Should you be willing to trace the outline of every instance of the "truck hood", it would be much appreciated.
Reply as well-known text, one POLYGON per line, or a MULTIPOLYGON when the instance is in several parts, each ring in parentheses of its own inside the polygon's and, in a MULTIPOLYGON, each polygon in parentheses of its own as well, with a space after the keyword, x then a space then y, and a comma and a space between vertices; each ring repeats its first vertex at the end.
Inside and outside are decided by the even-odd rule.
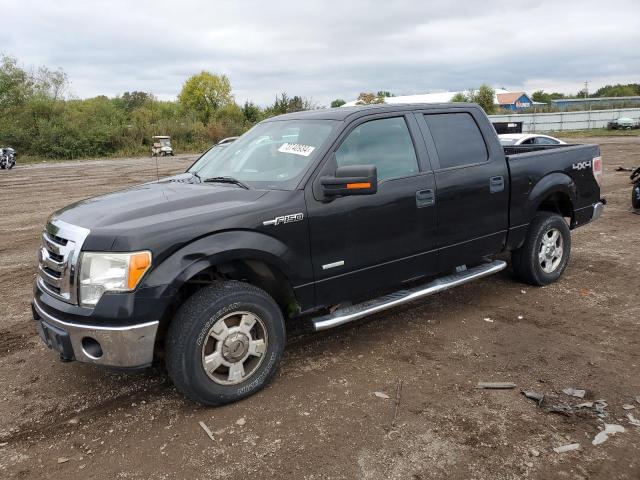
POLYGON ((191 175, 180 175, 155 183, 148 183, 74 203, 54 213, 52 217, 71 224, 87 228, 91 231, 87 242, 92 244, 89 249, 98 249, 111 250, 134 248, 145 239, 148 244, 171 228, 173 236, 181 228, 186 230, 185 234, 191 238, 224 228, 236 228, 249 227, 243 225, 243 216, 256 210, 254 202, 269 192, 264 190, 247 190, 232 184, 194 183, 190 180, 191 175))

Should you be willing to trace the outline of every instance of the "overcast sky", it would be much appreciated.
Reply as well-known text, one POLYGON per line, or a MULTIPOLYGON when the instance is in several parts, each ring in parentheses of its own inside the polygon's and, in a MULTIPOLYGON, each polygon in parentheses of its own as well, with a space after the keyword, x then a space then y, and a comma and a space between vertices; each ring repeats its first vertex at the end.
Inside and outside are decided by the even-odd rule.
POLYGON ((353 99, 362 91, 388 90, 398 95, 472 88, 482 83, 513 89, 577 92, 588 79, 591 91, 607 83, 640 82, 640 0, 592 1, 516 1, 365 0, 169 1, 142 1, 0 0, 0 52, 17 57, 23 66, 62 68, 71 80, 71 93, 82 98, 103 94, 111 96, 134 90, 148 91, 163 99, 175 99, 186 77, 203 70, 229 75, 238 102, 250 99, 262 105, 272 102, 278 91, 310 97, 323 106, 335 98, 353 99))

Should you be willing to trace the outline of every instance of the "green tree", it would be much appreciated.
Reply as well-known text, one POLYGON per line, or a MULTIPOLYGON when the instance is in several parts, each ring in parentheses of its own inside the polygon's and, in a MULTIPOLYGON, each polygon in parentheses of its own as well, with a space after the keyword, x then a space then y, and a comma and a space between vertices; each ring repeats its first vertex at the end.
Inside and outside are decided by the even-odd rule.
POLYGON ((634 83, 624 84, 607 85, 598 89, 595 93, 590 96, 597 97, 610 97, 631 96, 635 96, 640 95, 640 84, 634 83))
POLYGON ((330 103, 331 108, 337 108, 343 106, 346 102, 342 99, 335 99, 330 103))
POLYGON ((494 102, 495 96, 495 90, 486 84, 482 84, 477 91, 470 92, 470 101, 477 103, 487 114, 492 114, 496 111, 496 106, 494 102))
POLYGON ((250 124, 254 124, 260 121, 262 116, 262 111, 259 106, 255 105, 254 103, 249 101, 245 101, 243 108, 243 114, 246 122, 250 124))
POLYGON ((395 95, 388 91, 378 91, 376 95, 379 97, 383 97, 386 98, 390 97, 394 97, 395 95))
POLYGON ((206 124, 215 114, 218 109, 233 102, 230 81, 226 75, 217 75, 203 70, 202 72, 189 78, 184 84, 178 98, 181 105, 186 109, 195 112, 199 119, 206 124))
POLYGON ((298 96, 289 97, 287 93, 285 92, 276 96, 274 104, 266 109, 265 110, 265 116, 268 117, 288 113, 307 110, 311 110, 316 108, 316 106, 312 100, 304 97, 298 96))
POLYGON ((127 92, 123 93, 121 97, 122 105, 125 110, 132 111, 135 109, 151 103, 154 99, 153 95, 149 93, 137 91, 127 92))
POLYGON ((466 95, 466 94, 462 92, 457 92, 450 100, 450 102, 458 103, 461 102, 468 102, 469 100, 466 95))
POLYGON ((384 97, 373 93, 367 92, 361 92, 355 104, 360 105, 381 104, 385 103, 384 97))
POLYGON ((17 59, 3 54, 0 58, 0 108, 6 108, 24 104, 34 93, 34 80, 25 70, 18 66, 17 59))

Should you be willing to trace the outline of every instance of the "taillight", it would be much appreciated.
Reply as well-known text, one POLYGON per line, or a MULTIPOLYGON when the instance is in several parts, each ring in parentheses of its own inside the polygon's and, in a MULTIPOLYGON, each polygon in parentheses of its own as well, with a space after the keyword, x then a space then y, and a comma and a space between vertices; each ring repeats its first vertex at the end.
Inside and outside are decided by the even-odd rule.
POLYGON ((600 156, 592 158, 592 167, 593 175, 599 186, 603 185, 602 184, 603 176, 603 169, 602 160, 600 156))

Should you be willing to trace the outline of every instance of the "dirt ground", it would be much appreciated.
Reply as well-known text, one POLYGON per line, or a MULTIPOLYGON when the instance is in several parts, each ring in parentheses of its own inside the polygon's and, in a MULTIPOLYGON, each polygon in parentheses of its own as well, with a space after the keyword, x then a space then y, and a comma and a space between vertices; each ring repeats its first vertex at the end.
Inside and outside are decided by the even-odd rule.
MULTIPOLYGON (((63 364, 40 343, 29 311, 40 231, 49 213, 73 201, 156 178, 156 164, 150 158, 29 165, 0 173, 2 207, 0 226, 0 478, 133 479, 235 478, 350 479, 517 479, 640 479, 640 429, 628 423, 627 413, 640 417, 640 288, 640 216, 630 213, 629 172, 615 172, 615 166, 640 166, 640 137, 588 138, 589 143, 600 143, 606 171, 604 194, 609 201, 602 220, 574 231, 572 261, 560 282, 540 289, 517 283, 508 271, 320 335, 294 332, 290 337, 282 367, 269 387, 245 401, 219 408, 200 408, 179 395, 159 367, 134 375, 112 373, 77 363, 63 364), (623 425, 627 429, 595 447, 591 442, 604 423, 587 406, 570 415, 551 413, 522 395, 522 388, 546 393, 545 405, 606 399, 606 422, 623 425), (518 384, 514 390, 482 390, 474 388, 479 381, 504 381, 518 384), (585 399, 572 398, 560 392, 567 387, 586 389, 585 399), (579 442, 579 451, 555 453, 553 447, 579 442), (396 387, 401 380, 402 388, 394 426, 396 387), (199 425, 201 420, 214 432, 212 441, 199 425)), ((193 157, 159 160, 160 175, 183 170, 193 157)))

